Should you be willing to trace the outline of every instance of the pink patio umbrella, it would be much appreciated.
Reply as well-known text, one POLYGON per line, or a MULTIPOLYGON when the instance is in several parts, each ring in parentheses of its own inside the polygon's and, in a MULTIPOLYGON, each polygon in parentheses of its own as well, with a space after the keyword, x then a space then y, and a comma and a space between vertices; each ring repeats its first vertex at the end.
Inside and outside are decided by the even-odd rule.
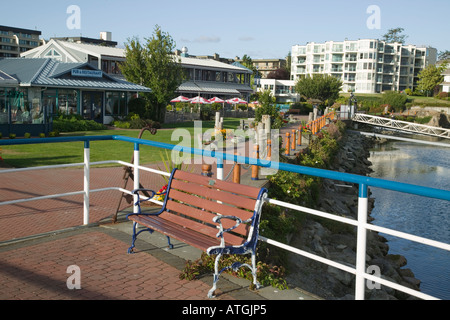
POLYGON ((208 100, 210 101, 208 102, 213 103, 224 103, 225 101, 217 97, 214 97, 208 100))
POLYGON ((176 103, 177 102, 188 102, 189 100, 190 99, 181 95, 171 100, 170 102, 176 103))
POLYGON ((248 102, 242 99, 237 97, 238 98, 234 98, 226 100, 227 103, 232 104, 248 104, 248 102))
POLYGON ((189 100, 190 102, 196 104, 194 103, 203 104, 210 104, 210 102, 206 99, 202 97, 198 96, 189 100))

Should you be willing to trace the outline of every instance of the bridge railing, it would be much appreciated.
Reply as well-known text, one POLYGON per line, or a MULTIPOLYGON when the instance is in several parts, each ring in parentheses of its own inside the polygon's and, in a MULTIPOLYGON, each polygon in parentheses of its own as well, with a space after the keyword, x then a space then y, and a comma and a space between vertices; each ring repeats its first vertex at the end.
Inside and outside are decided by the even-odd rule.
MULTIPOLYGON (((383 233, 421 243, 430 246, 450 251, 450 244, 429 239, 387 228, 381 227, 368 223, 368 201, 369 187, 375 187, 422 196, 450 201, 450 191, 408 184, 357 175, 270 161, 266 161, 215 151, 199 149, 116 135, 112 136, 65 137, 48 139, 32 139, 0 140, 0 145, 47 143, 84 141, 84 163, 30 168, 0 170, 0 174, 8 172, 13 172, 72 166, 84 166, 84 189, 76 192, 0 202, 0 206, 28 201, 39 200, 78 194, 84 194, 83 217, 84 224, 89 224, 89 193, 110 190, 116 190, 122 193, 132 194, 130 190, 113 186, 106 188, 92 190, 89 183, 90 167, 97 164, 115 163, 131 167, 134 175, 134 189, 139 187, 139 177, 142 172, 150 172, 163 175, 170 175, 166 172, 152 169, 140 165, 139 161, 141 145, 149 146, 213 158, 217 160, 217 170, 223 167, 224 160, 240 163, 244 163, 328 179, 355 184, 359 187, 357 220, 269 198, 265 201, 271 204, 355 226, 357 230, 356 265, 354 267, 330 260, 277 241, 261 236, 260 240, 289 251, 353 274, 356 278, 355 293, 355 299, 362 300, 365 296, 366 281, 375 282, 423 299, 437 299, 427 294, 411 289, 370 273, 366 272, 366 247, 367 231, 373 231, 383 233), (109 140, 129 142, 134 145, 134 163, 129 163, 115 160, 96 162, 90 162, 90 141, 109 140)), ((158 204, 163 204, 156 200, 150 200, 158 204)))
POLYGON ((359 122, 392 129, 395 130, 405 131, 411 133, 422 134, 429 135, 441 138, 445 138, 450 139, 450 129, 425 125, 406 121, 397 120, 385 117, 381 117, 367 114, 359 113, 355 113, 352 118, 353 121, 359 122))

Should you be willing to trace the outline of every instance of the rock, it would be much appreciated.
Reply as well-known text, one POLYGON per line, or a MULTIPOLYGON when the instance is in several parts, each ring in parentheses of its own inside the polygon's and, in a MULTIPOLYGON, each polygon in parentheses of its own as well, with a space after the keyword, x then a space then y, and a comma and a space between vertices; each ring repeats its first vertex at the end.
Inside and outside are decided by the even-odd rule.
MULTIPOLYGON (((322 224, 313 218, 309 217, 304 224, 301 231, 293 236, 290 244, 299 249, 311 252, 337 262, 354 267, 356 258, 356 233, 354 227, 341 227, 340 223, 322 224)), ((354 299, 354 275, 336 268, 293 254, 289 254, 290 273, 287 277, 288 281, 301 288, 325 299, 354 299)), ((381 274, 386 280, 406 285, 412 288, 418 288, 420 282, 410 269, 399 269, 407 264, 406 258, 400 255, 388 254, 389 250, 387 239, 375 232, 368 230, 366 262, 368 266, 373 265, 379 266, 381 274)), ((350 218, 357 218, 358 187, 354 184, 349 187, 336 186, 346 184, 340 181, 324 180, 322 188, 316 209, 326 212, 337 214, 350 218)), ((368 150, 377 139, 354 135, 343 141, 343 145, 339 151, 333 166, 334 171, 367 175, 370 171, 371 162, 367 160, 370 155, 368 150)), ((396 290, 382 285, 380 289, 367 290, 365 299, 378 300, 409 299, 409 295, 400 293, 396 290)), ((369 212, 374 206, 374 199, 369 197, 369 211, 368 222, 374 221, 369 212)))

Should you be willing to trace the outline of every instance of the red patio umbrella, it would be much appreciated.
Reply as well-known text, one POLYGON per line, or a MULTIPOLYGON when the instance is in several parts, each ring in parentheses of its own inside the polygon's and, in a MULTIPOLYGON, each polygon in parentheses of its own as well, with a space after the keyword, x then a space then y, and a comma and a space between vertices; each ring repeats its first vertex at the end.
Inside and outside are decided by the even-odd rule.
POLYGON ((190 102, 196 104, 194 103, 205 104, 210 104, 210 102, 206 99, 202 97, 198 96, 189 100, 190 102))
POLYGON ((247 104, 248 102, 242 99, 237 97, 238 98, 235 98, 229 99, 224 102, 226 102, 230 104, 247 104))
POLYGON ((189 100, 189 98, 185 97, 181 95, 175 98, 170 101, 171 102, 175 103, 176 102, 188 102, 189 100))
POLYGON ((210 101, 208 102, 213 103, 224 103, 225 101, 217 97, 214 97, 208 100, 210 101))

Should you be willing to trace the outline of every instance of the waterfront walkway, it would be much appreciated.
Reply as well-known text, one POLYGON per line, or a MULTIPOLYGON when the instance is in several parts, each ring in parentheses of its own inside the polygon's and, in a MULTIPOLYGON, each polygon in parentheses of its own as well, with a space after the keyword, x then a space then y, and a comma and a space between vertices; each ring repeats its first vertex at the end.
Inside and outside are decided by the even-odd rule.
MULTIPOLYGON (((174 240, 175 248, 168 251, 166 238, 158 234, 143 233, 138 240, 136 254, 126 254, 131 242, 131 223, 125 220, 125 215, 130 206, 124 199, 119 210, 120 214, 116 223, 111 220, 116 211, 121 194, 116 191, 90 193, 90 225, 81 227, 83 200, 81 195, 0 206, 0 300, 202 300, 208 300, 206 295, 212 283, 212 273, 196 281, 180 280, 179 276, 187 260, 197 260, 201 251, 174 240), (68 280, 72 275, 69 266, 79 266, 81 289, 69 289, 68 280)), ((54 169, 1 174, 0 201, 9 200, 82 190, 83 174, 82 169, 54 169)), ((266 287, 256 291, 249 290, 250 281, 223 274, 218 284, 217 297, 213 300, 311 300, 317 298, 297 288, 282 290, 266 287)), ((123 168, 91 168, 91 189, 113 186, 123 186, 123 168)), ((164 180, 155 174, 141 175, 141 182, 145 187, 158 188, 164 180)), ((243 170, 243 180, 248 181, 249 171, 243 170)), ((225 164, 224 173, 228 173, 233 165, 225 164)), ((253 183, 264 184, 266 180, 262 179, 253 183)), ((131 178, 127 188, 132 188, 131 178)), ((197 166, 193 172, 200 170, 197 166)))

